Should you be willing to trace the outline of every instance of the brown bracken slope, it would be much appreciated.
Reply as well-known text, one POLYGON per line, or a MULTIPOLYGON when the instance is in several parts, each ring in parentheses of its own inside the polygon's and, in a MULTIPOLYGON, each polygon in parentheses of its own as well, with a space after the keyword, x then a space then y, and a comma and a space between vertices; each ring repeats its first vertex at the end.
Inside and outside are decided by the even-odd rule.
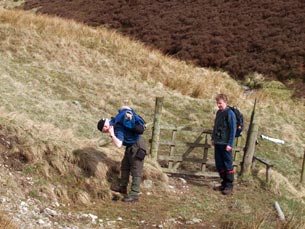
POLYGON ((69 0, 26 0, 24 6, 26 10, 37 8, 39 12, 77 20, 92 26, 105 26, 116 29, 125 34, 141 41, 154 48, 160 49, 162 52, 201 66, 223 69, 236 78, 241 79, 251 72, 257 72, 262 73, 269 77, 276 78, 288 84, 292 82, 296 85, 301 86, 298 91, 299 95, 304 92, 305 84, 305 0, 170 0, 69 0))

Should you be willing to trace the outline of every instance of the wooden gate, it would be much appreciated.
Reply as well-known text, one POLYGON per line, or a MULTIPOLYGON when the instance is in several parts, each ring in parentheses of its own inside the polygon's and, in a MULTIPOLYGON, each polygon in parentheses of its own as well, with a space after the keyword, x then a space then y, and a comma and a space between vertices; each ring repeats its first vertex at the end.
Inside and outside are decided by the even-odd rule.
MULTIPOLYGON (((151 146, 150 149, 150 154, 153 159, 158 161, 165 173, 175 173, 189 175, 194 175, 210 177, 219 177, 218 172, 216 171, 214 159, 214 150, 211 144, 211 138, 212 130, 210 129, 186 127, 165 127, 160 125, 160 120, 163 104, 163 97, 158 97, 156 100, 154 120, 152 130, 152 139, 150 139, 151 146), (181 168, 184 162, 189 162, 197 165, 198 169, 195 171, 186 170, 181 168), (177 138, 177 133, 181 133, 186 137, 181 140, 177 138), (171 132, 161 137, 161 131, 169 131, 171 132), (162 153, 159 146, 168 147, 162 153), (201 153, 197 153, 194 158, 194 153, 195 149, 199 149, 201 153), (188 136, 191 136, 195 138, 190 141, 188 136), (171 140, 163 140, 171 137, 171 140), (185 141, 186 138, 189 141, 185 141)), ((237 137, 236 144, 233 151, 235 160, 237 152, 243 151, 243 147, 240 147, 240 142, 237 137)))
POLYGON ((183 174, 188 175, 193 175, 209 177, 218 177, 218 173, 207 169, 207 165, 208 166, 214 167, 214 162, 212 146, 210 142, 212 130, 200 128, 184 127, 161 127, 160 130, 165 131, 171 131, 171 140, 160 140, 159 143, 160 148, 164 147, 168 147, 167 154, 163 155, 158 152, 157 157, 158 163, 159 161, 162 166, 162 162, 166 162, 167 167, 162 167, 162 170, 167 173, 183 174), (190 136, 192 133, 195 137, 194 141, 186 142, 177 140, 177 134, 179 133, 182 135, 190 136), (180 168, 181 164, 186 162, 191 163, 198 165, 193 167, 199 167, 196 171, 192 171, 180 168), (193 153, 195 149, 197 149, 197 153, 196 155, 193 153), (200 153, 198 153, 198 148, 199 148, 200 153))

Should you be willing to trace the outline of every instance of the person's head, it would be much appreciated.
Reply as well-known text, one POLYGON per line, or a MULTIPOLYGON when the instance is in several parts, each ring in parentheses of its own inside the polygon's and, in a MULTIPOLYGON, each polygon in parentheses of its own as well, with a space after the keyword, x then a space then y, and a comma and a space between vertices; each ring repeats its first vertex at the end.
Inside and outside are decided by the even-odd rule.
POLYGON ((109 119, 105 118, 103 118, 98 122, 97 126, 98 130, 101 130, 99 131, 106 133, 104 132, 108 132, 110 126, 109 123, 109 119))
POLYGON ((216 97, 216 102, 217 106, 220 110, 224 110, 227 106, 228 100, 227 96, 224 94, 218 94, 216 97))

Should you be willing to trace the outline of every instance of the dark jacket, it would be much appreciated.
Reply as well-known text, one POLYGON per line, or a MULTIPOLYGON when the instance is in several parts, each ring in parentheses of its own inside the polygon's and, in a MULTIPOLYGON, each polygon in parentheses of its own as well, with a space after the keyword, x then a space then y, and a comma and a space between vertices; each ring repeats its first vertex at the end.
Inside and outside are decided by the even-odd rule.
POLYGON ((213 131, 212 138, 214 140, 214 144, 224 145, 228 145, 232 147, 233 147, 234 143, 236 128, 236 118, 234 113, 228 106, 224 111, 218 110, 216 114, 213 131))

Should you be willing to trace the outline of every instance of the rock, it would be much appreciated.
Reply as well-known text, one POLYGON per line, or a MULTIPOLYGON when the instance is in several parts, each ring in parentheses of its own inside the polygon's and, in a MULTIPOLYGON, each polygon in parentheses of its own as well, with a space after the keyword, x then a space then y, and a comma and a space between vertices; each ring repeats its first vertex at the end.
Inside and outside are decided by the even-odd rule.
POLYGON ((182 178, 178 178, 178 180, 182 182, 184 184, 188 183, 187 182, 186 180, 182 178))
POLYGON ((201 223, 202 221, 202 220, 197 218, 193 218, 192 221, 195 223, 201 223))
POLYGON ((88 217, 91 218, 91 222, 94 223, 95 223, 97 218, 99 218, 97 216, 92 214, 88 214, 88 217))
POLYGON ((176 221, 176 219, 175 218, 172 218, 168 219, 168 222, 173 223, 177 222, 176 221))
POLYGON ((73 101, 72 104, 75 105, 76 108, 80 111, 82 111, 82 107, 80 103, 77 101, 73 101))
POLYGON ((45 223, 43 219, 39 219, 38 222, 38 224, 42 225, 46 224, 45 223))
POLYGON ((58 215, 58 213, 56 211, 49 208, 45 208, 44 211, 45 213, 53 217, 58 215))
POLYGON ((0 203, 2 204, 6 202, 6 198, 4 197, 0 199, 0 203))
POLYGON ((143 181, 143 186, 145 189, 149 189, 152 188, 153 184, 152 180, 149 180, 147 179, 143 181))

